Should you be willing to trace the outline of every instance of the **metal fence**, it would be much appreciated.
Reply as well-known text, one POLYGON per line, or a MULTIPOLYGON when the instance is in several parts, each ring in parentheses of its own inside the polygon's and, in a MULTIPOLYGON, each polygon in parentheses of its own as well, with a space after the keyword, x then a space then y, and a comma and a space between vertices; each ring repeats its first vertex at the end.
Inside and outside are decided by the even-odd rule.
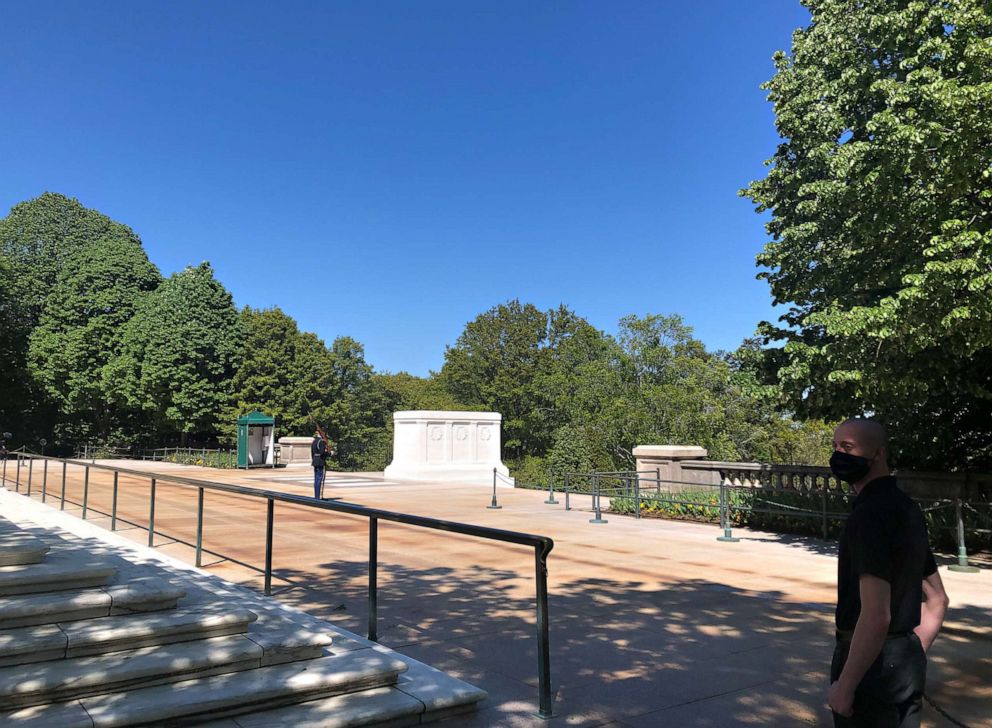
POLYGON ((24 495, 31 497, 36 462, 41 464, 41 501, 46 502, 49 496, 49 463, 56 464, 56 480, 60 476, 59 496, 60 510, 65 510, 67 467, 71 465, 83 468, 83 489, 81 518, 88 518, 91 472, 112 473, 112 505, 110 514, 112 531, 116 530, 119 519, 117 512, 120 475, 150 480, 147 526, 129 521, 124 522, 148 530, 148 545, 153 546, 156 533, 155 523, 156 485, 161 482, 197 490, 196 566, 202 566, 204 496, 205 492, 218 492, 265 501, 267 506, 264 575, 264 594, 271 595, 273 540, 276 502, 367 518, 369 523, 368 568, 368 640, 377 641, 378 606, 377 559, 379 521, 393 522, 425 529, 460 534, 502 543, 527 546, 534 549, 539 693, 539 716, 551 718, 553 703, 551 689, 547 559, 555 544, 549 537, 365 507, 342 502, 321 500, 243 486, 225 484, 122 468, 78 460, 54 458, 23 452, 11 452, 12 458, 2 460, 2 481, 5 486, 12 482, 16 492, 21 492, 23 475, 24 495), (15 472, 8 477, 9 459, 13 459, 15 472))
MULTIPOLYGON (((183 447, 167 448, 140 451, 136 456, 136 459, 169 462, 181 464, 228 469, 237 468, 237 451, 232 449, 215 449, 183 447)), ((278 457, 278 450, 274 455, 274 459, 277 465, 278 457)))
MULTIPOLYGON (((737 477, 733 471, 724 472, 718 483, 662 479, 653 471, 568 473, 563 476, 565 509, 584 508, 594 513, 589 523, 604 524, 603 511, 640 518, 645 514, 659 517, 717 523, 722 530, 721 541, 736 541, 732 534, 733 526, 756 521, 754 514, 760 514, 772 523, 776 519, 798 519, 816 522, 823 539, 836 533, 848 515, 852 491, 833 476, 820 472, 786 473, 764 482, 737 477)), ((972 537, 992 534, 992 500, 966 499, 952 493, 949 497, 913 496, 929 519, 931 530, 946 530, 957 545, 957 563, 950 568, 959 571, 975 571, 968 561, 966 540, 969 533, 972 537), (945 513, 946 524, 936 517, 945 513)))

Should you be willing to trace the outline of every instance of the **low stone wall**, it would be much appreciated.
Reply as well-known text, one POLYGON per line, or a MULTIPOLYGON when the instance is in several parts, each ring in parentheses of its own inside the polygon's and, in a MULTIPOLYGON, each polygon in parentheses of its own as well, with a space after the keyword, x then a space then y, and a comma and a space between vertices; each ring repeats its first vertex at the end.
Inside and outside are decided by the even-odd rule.
POLYGON ((279 460, 280 465, 293 466, 311 466, 311 455, 310 450, 313 437, 299 437, 283 436, 279 440, 280 451, 279 460))

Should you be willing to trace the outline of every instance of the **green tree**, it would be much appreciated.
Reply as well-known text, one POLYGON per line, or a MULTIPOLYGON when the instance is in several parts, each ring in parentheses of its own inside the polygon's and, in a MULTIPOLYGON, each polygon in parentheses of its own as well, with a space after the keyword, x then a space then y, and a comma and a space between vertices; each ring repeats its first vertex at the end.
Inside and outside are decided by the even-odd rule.
POLYGON ((404 372, 397 373, 376 373, 373 378, 385 394, 387 412, 406 410, 463 410, 467 408, 444 388, 438 377, 420 377, 404 372))
POLYGON ((246 307, 239 314, 242 337, 236 370, 231 383, 232 396, 230 409, 223 419, 233 423, 236 417, 256 409, 275 416, 279 430, 288 434, 308 434, 313 430, 309 409, 301 405, 298 358, 302 335, 295 320, 277 307, 259 310, 246 307))
POLYGON ((767 227, 771 240, 758 258, 776 303, 789 306, 778 325, 763 323, 759 329, 768 343, 785 344, 768 350, 769 366, 776 372, 788 407, 804 417, 836 418, 871 413, 890 424, 900 465, 930 468, 992 464, 992 110, 992 6, 984 0, 810 0, 811 24, 793 34, 791 53, 775 54, 776 75, 766 84, 782 140, 770 161, 769 174, 743 192, 771 217, 767 227))
MULTIPOLYGON (((330 402, 334 385, 332 355, 323 341, 313 333, 305 332, 300 334, 297 341, 293 366, 290 408, 294 414, 293 433, 300 435, 310 435, 318 423, 328 429, 333 418, 330 402)), ((339 435, 337 429, 330 432, 336 439, 339 435)))
POLYGON ((364 359, 364 347, 354 339, 344 336, 335 339, 329 351, 329 388, 325 395, 329 403, 328 427, 339 439, 354 442, 366 442, 372 430, 380 430, 386 426, 386 404, 385 393, 373 378, 373 368, 364 359))
POLYGON ((240 323, 229 292, 216 280, 208 262, 171 275, 143 301, 123 331, 122 351, 108 369, 108 378, 114 383, 112 395, 118 403, 140 409, 149 415, 161 436, 170 437, 178 434, 184 443, 190 433, 214 437, 220 428, 231 428, 233 424, 220 421, 223 410, 228 405, 239 344, 242 338, 240 323))
POLYGON ((551 360, 552 347, 572 335, 572 330, 580 326, 578 317, 564 307, 549 312, 541 311, 531 304, 523 304, 517 299, 494 307, 467 324, 455 345, 446 349, 445 362, 439 375, 442 384, 455 399, 469 407, 501 412, 503 419, 503 445, 512 457, 543 454, 551 442, 556 423, 553 404, 541 382, 551 360))
POLYGON ((23 300, 19 295, 15 269, 6 257, 0 255, 0 432, 10 431, 15 438, 7 445, 13 447, 32 442, 35 438, 43 436, 50 440, 46 423, 50 422, 51 416, 49 404, 40 388, 28 374, 27 357, 31 324, 31 316, 23 300))
POLYGON ((75 199, 56 193, 46 192, 37 198, 15 205, 7 216, 0 220, 0 255, 6 258, 16 271, 16 291, 27 311, 33 327, 41 316, 45 300, 72 256, 81 249, 100 240, 113 240, 140 246, 140 241, 131 229, 94 210, 86 208, 75 199))
POLYGON ((347 336, 335 338, 328 353, 329 371, 329 388, 325 391, 327 416, 326 421, 329 436, 337 443, 336 461, 344 468, 379 470, 387 463, 391 429, 391 413, 386 392, 375 378, 373 368, 365 361, 363 345, 347 336))
POLYGON ((157 269, 148 259, 139 242, 129 237, 107 237, 82 245, 69 255, 45 301, 38 325, 31 334, 28 360, 32 376, 41 383, 58 408, 59 420, 55 433, 57 441, 76 442, 79 437, 96 436, 106 442, 113 430, 123 424, 110 398, 111 381, 107 366, 121 351, 121 332, 143 297, 159 285, 161 277, 157 269))

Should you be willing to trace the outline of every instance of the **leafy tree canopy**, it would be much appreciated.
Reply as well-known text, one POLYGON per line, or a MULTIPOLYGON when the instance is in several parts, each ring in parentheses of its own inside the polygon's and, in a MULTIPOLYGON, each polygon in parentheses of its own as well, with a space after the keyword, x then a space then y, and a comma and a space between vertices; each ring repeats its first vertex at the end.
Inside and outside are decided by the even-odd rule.
POLYGON ((16 287, 34 325, 40 317, 46 297, 72 256, 81 249, 100 240, 114 240, 140 246, 140 241, 131 229, 96 211, 84 207, 77 200, 57 193, 46 192, 37 198, 15 205, 7 216, 0 220, 0 253, 17 270, 16 287))
POLYGON ((0 432, 10 431, 22 442, 33 436, 44 436, 44 422, 49 419, 48 404, 43 392, 33 381, 28 373, 27 362, 28 343, 31 330, 31 317, 23 298, 19 295, 15 269, 6 257, 0 256, 0 432))
POLYGON ((242 336, 240 322, 230 294, 215 278, 209 263, 202 263, 171 276, 142 302, 123 332, 122 353, 111 366, 109 379, 114 382, 114 396, 118 402, 138 408, 151 415, 161 433, 211 433, 229 424, 219 422, 222 408, 229 403, 231 381, 242 336))
POLYGON ((142 299, 161 283, 161 276, 138 242, 126 237, 107 237, 83 245, 69 255, 45 301, 38 325, 31 334, 29 360, 31 375, 42 384, 58 408, 60 423, 55 435, 75 439, 95 435, 106 441, 118 419, 110 401, 110 381, 107 366, 121 352, 121 333, 142 299))
POLYGON ((405 372, 393 373, 378 373, 374 375, 375 382, 383 391, 388 401, 387 411, 414 410, 432 410, 455 411, 468 409, 450 393, 446 391, 436 377, 418 377, 405 372))
POLYGON ((771 213, 767 229, 771 239, 758 259, 776 303, 788 306, 778 325, 766 323, 759 328, 766 342, 781 345, 769 350, 767 366, 780 382, 787 406, 803 416, 835 418, 871 413, 890 424, 901 466, 934 467, 992 463, 992 218, 992 6, 983 0, 810 0, 811 24, 794 33, 791 52, 775 54, 776 75, 766 85, 782 141, 769 161, 769 174, 745 190, 760 212, 771 213))

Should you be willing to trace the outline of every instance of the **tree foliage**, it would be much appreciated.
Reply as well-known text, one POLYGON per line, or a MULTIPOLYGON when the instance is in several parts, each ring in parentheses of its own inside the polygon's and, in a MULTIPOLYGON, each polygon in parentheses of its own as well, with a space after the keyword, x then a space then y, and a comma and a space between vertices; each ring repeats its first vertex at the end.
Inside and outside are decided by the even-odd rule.
POLYGON ((475 317, 446 353, 443 370, 428 377, 375 373, 359 341, 342 335, 328 346, 278 308, 235 310, 231 297, 206 263, 187 268, 163 281, 130 229, 61 195, 47 194, 17 206, 0 223, 0 425, 17 432, 14 443, 44 437, 64 451, 82 440, 158 446, 194 441, 199 445, 232 444, 235 417, 256 408, 275 416, 280 434, 309 434, 315 424, 324 424, 338 451, 332 467, 378 469, 387 462, 395 409, 493 410, 503 414, 505 452, 522 479, 544 479, 552 471, 631 468, 633 446, 651 443, 700 444, 718 458, 750 458, 779 453, 802 459, 815 451, 817 431, 781 415, 774 407, 776 389, 760 382, 761 352, 752 344, 729 356, 708 352, 679 316, 624 317, 613 337, 564 306, 545 311, 513 299, 475 317))
POLYGON ((213 433, 220 425, 220 415, 230 396, 230 385, 242 336, 238 317, 230 293, 215 279, 210 264, 203 263, 172 275, 143 301, 123 331, 122 351, 111 367, 111 379, 115 382, 113 395, 118 403, 139 409, 154 419, 155 429, 161 433, 213 433))
POLYGON ((95 435, 104 441, 110 437, 113 426, 119 422, 110 397, 112 377, 108 367, 121 352, 123 327, 128 323, 142 299, 160 284, 161 276, 138 242, 127 237, 102 238, 79 247, 68 256, 45 300, 38 324, 31 334, 28 359, 32 377, 42 385, 57 407, 60 415, 56 436, 79 439, 95 435))
POLYGON ((15 205, 7 216, 0 220, 0 253, 16 271, 16 292, 29 314, 32 325, 36 324, 41 315, 46 298, 74 254, 87 246, 101 240, 113 240, 140 246, 140 241, 131 229, 94 210, 86 208, 75 199, 56 193, 46 192, 37 198, 15 205))
POLYGON ((504 446, 510 453, 518 456, 543 451, 549 434, 534 425, 541 412, 545 397, 534 383, 546 359, 553 321, 550 315, 530 304, 523 304, 518 300, 512 300, 488 310, 467 324, 454 346, 448 347, 445 353, 445 362, 440 374, 445 387, 455 398, 470 408, 497 411, 503 415, 504 446))
POLYGON ((0 432, 16 430, 20 426, 20 437, 42 436, 44 432, 42 425, 48 418, 48 403, 43 390, 35 384, 28 373, 27 356, 31 328, 30 313, 19 295, 15 269, 6 258, 0 256, 0 432))
POLYGON ((115 241, 124 246, 141 246, 137 236, 127 227, 94 210, 86 208, 75 199, 60 194, 47 192, 36 198, 15 205, 7 216, 0 219, 0 315, 0 414, 2 427, 11 429, 22 442, 43 437, 51 441, 64 422, 58 413, 60 404, 50 398, 51 388, 28 369, 28 353, 30 337, 41 321, 47 300, 57 285, 59 277, 71 267, 71 259, 89 246, 102 241, 115 241))
POLYGON ((982 0, 818 0, 809 2, 811 25, 794 33, 791 52, 775 54, 776 75, 766 84, 782 140, 770 161, 768 175, 745 190, 760 212, 770 212, 769 242, 758 259, 776 302, 788 306, 778 325, 762 324, 765 341, 785 344, 768 352, 767 368, 779 380, 788 406, 803 416, 835 418, 871 412, 890 424, 902 466, 939 467, 992 462, 992 217, 992 6, 982 0))
POLYGON ((246 307, 239 314, 241 338, 239 342, 238 364, 231 383, 231 402, 223 418, 231 424, 239 416, 257 409, 275 417, 279 427, 290 431, 310 432, 313 428, 310 409, 303 404, 307 394, 299 392, 299 371, 305 343, 294 319, 277 307, 259 310, 246 307))

